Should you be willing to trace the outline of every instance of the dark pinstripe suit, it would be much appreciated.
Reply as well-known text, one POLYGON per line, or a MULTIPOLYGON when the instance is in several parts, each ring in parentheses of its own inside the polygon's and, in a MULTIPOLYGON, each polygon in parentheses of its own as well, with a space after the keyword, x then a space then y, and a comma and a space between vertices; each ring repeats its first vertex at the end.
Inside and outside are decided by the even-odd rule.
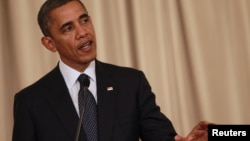
MULTIPOLYGON (((142 72, 134 69, 116 66, 104 63, 96 60, 97 91, 98 101, 98 117, 99 135, 100 141, 138 141, 139 137, 144 141, 168 141, 173 140, 173 138, 176 133, 170 121, 161 113, 159 108, 155 102, 155 96, 152 92, 149 84, 142 72), (107 88, 112 86, 113 90, 108 90, 107 88)), ((78 120, 78 116, 73 104, 65 83, 58 66, 42 78, 30 86, 22 90, 15 95, 14 114, 14 118, 13 141, 74 141, 78 120)), ((81 135, 82 140, 85 140, 83 133, 81 135)))

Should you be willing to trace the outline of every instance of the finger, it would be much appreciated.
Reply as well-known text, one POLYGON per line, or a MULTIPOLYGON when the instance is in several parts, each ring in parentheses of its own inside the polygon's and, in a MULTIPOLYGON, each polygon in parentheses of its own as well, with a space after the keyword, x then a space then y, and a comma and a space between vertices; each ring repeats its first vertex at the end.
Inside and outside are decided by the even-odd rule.
POLYGON ((203 130, 197 130, 195 131, 194 131, 187 136, 187 140, 189 141, 196 140, 196 141, 201 140, 207 140, 208 136, 208 135, 207 131, 203 130))
POLYGON ((210 125, 215 124, 207 121, 200 121, 192 130, 192 132, 198 130, 203 130, 207 131, 208 127, 208 125, 210 125))
POLYGON ((214 125, 216 124, 208 121, 203 120, 205 121, 200 121, 198 125, 201 129, 207 129, 208 125, 214 125))
POLYGON ((184 137, 180 136, 181 135, 177 135, 174 137, 175 141, 184 141, 184 137))

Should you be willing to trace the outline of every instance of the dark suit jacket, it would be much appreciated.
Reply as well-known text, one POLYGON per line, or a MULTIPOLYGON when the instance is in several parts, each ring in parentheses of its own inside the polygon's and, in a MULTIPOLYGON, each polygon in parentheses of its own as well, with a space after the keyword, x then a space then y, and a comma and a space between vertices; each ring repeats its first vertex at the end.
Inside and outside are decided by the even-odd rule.
MULTIPOLYGON (((155 102, 155 95, 152 93, 151 88, 143 72, 130 68, 121 67, 108 64, 96 60, 97 91, 98 101, 98 115, 99 137, 99 141, 138 141, 140 137, 144 141, 168 141, 173 140, 173 138, 176 133, 169 119, 164 116, 155 102), (107 90, 108 87, 113 87, 113 90, 107 90)), ((79 118, 75 109, 64 80, 58 66, 58 64, 54 69, 42 78, 33 84, 17 93, 15 97, 14 108, 14 122, 13 137, 12 141, 74 141, 76 133, 79 118)), ((81 134, 80 138, 84 140, 84 134, 81 134)))

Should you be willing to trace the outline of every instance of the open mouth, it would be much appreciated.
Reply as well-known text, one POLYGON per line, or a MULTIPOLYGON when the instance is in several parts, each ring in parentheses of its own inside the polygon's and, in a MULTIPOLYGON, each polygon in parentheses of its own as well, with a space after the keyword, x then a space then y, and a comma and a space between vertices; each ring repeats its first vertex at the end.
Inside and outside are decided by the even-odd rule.
POLYGON ((92 41, 89 41, 85 43, 80 45, 78 49, 81 49, 79 50, 84 49, 85 49, 89 47, 90 47, 90 46, 92 43, 92 41))

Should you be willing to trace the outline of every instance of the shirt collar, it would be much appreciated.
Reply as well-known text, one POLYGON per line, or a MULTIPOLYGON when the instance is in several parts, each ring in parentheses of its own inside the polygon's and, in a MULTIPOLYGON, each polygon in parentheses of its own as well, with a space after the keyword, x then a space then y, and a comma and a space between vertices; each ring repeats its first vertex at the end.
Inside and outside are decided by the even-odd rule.
POLYGON ((68 89, 71 89, 72 87, 76 82, 78 78, 81 73, 84 73, 88 75, 92 81, 96 82, 95 67, 95 60, 93 60, 85 70, 84 72, 80 72, 74 69, 67 65, 62 61, 60 59, 59 64, 59 68, 62 74, 68 89))

